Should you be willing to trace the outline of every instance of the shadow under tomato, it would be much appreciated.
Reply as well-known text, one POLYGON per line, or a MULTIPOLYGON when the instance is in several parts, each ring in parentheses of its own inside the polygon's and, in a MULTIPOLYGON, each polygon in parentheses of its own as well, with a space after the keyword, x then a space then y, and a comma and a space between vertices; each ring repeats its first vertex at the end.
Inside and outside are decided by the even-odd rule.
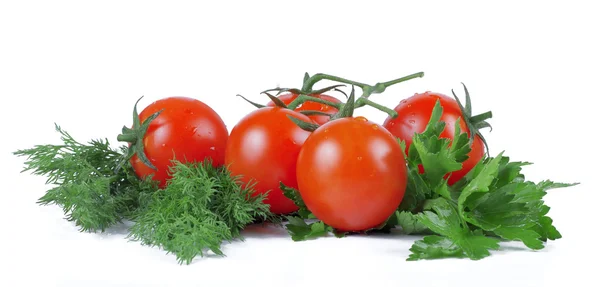
POLYGON ((279 226, 275 224, 269 223, 261 223, 257 224, 253 224, 246 227, 241 233, 243 237, 248 238, 289 238, 290 236, 283 226, 279 226))

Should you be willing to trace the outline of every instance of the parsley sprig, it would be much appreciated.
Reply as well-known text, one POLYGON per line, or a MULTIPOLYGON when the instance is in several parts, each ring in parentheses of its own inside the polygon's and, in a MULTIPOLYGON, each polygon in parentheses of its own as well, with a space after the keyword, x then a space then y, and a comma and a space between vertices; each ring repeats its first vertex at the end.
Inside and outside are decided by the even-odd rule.
POLYGON ((441 119, 443 109, 438 101, 433 110, 432 116, 425 131, 414 136, 407 159, 409 170, 409 180, 404 201, 400 207, 402 222, 401 227, 410 233, 433 233, 416 242, 411 249, 412 253, 407 260, 431 259, 448 257, 467 258, 477 260, 490 255, 489 251, 499 249, 501 240, 522 242, 528 247, 535 250, 544 248, 543 242, 560 238, 560 234, 547 215, 550 208, 544 204, 543 197, 548 189, 575 185, 545 181, 536 184, 526 180, 521 171, 522 167, 530 163, 512 162, 502 152, 496 156, 483 158, 463 179, 452 186, 447 185, 445 175, 460 169, 470 150, 468 136, 457 127, 454 141, 439 138, 445 124, 441 119), (423 165, 424 173, 418 173, 418 165, 423 165), (424 227, 416 230, 415 226, 424 227))

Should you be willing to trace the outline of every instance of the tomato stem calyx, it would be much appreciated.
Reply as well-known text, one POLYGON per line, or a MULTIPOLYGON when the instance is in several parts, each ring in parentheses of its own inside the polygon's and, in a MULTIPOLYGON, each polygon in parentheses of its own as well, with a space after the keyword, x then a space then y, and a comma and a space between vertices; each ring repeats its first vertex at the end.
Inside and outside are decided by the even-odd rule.
POLYGON ((352 117, 354 112, 355 106, 355 90, 353 85, 352 89, 347 102, 339 109, 338 113, 334 114, 331 118, 331 120, 333 120, 346 117, 352 117))
POLYGON ((265 105, 259 104, 250 100, 243 96, 239 94, 236 95, 239 97, 240 97, 247 102, 259 109, 262 108, 266 107, 265 105))
POLYGON ((288 118, 295 124, 302 129, 309 132, 313 132, 314 131, 320 127, 318 124, 306 122, 290 115, 287 115, 288 118))
POLYGON ((288 108, 288 107, 285 103, 275 96, 274 96, 267 92, 263 92, 263 94, 267 95, 276 106, 282 108, 288 108))
POLYGON ((150 116, 142 123, 140 121, 139 115, 137 111, 137 105, 143 97, 142 95, 135 103, 133 111, 133 128, 129 128, 125 125, 122 129, 122 134, 117 135, 117 140, 120 142, 126 142, 130 144, 127 152, 124 156, 121 162, 117 167, 116 172, 120 169, 126 161, 130 160, 135 154, 142 162, 153 170, 158 170, 151 162, 146 155, 144 149, 143 139, 149 127, 150 123, 160 115, 163 110, 158 111, 150 116))
POLYGON ((472 110, 471 99, 468 91, 464 83, 462 83, 465 94, 465 105, 463 105, 452 89, 452 93, 460 108, 463 115, 468 128, 470 136, 470 140, 473 140, 476 135, 480 137, 485 147, 486 153, 489 157, 489 150, 488 145, 485 139, 479 130, 483 128, 488 128, 492 129, 492 127, 486 120, 492 118, 492 112, 488 111, 478 115, 472 116, 472 110))

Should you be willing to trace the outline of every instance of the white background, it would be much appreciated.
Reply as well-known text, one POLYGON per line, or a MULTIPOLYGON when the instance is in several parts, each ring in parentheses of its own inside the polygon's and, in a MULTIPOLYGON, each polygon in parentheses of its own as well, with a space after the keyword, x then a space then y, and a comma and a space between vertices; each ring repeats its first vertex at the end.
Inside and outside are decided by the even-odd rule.
MULTIPOLYGON (((0 213, 0 286, 118 286, 357 286, 547 286, 551 285, 590 286, 597 282, 598 230, 598 167, 597 106, 600 62, 598 36, 599 18, 593 1, 503 1, 493 5, 486 1, 459 2, 399 1, 296 1, 252 1, 194 2, 170 1, 0 1, 0 113, 2 128, 0 162, 2 185, 0 213), (140 108, 162 97, 187 96, 202 100, 221 114, 229 129, 252 108, 234 95, 239 93, 257 101, 266 101, 258 92, 276 86, 299 87, 304 73, 324 72, 372 84, 424 70, 426 77, 398 85, 371 99, 390 106, 415 93, 430 90, 449 94, 452 88, 462 97, 460 82, 464 82, 472 94, 475 113, 493 110, 493 132, 486 134, 493 155, 503 151, 514 159, 534 162, 525 172, 531 180, 551 179, 566 182, 581 182, 580 186, 552 191, 546 196, 556 225, 564 236, 537 253, 512 243, 482 261, 456 260, 405 262, 414 237, 393 236, 329 238, 295 244, 282 229, 248 230, 246 241, 224 245, 225 258, 196 259, 191 266, 179 266, 172 255, 124 239, 126 227, 114 228, 107 234, 84 234, 66 220, 57 206, 41 207, 34 203, 47 189, 42 178, 20 173, 23 159, 12 156, 14 150, 58 141, 52 125, 57 122, 78 139, 109 138, 113 143, 122 126, 130 123, 133 102, 144 94, 140 108)), ((366 107, 358 112, 380 123, 385 116, 366 107)))

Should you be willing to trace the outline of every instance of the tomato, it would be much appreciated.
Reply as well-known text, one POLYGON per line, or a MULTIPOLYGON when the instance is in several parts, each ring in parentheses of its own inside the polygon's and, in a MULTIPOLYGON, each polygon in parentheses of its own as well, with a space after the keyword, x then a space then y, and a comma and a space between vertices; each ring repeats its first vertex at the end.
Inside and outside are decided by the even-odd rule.
MULTIPOLYGON (((460 117, 459 125, 462 132, 466 132, 470 135, 464 116, 457 101, 450 97, 443 94, 428 92, 416 94, 409 98, 401 101, 394 109, 398 113, 398 117, 394 119, 388 117, 382 125, 395 136, 406 142, 406 154, 411 143, 414 133, 420 133, 424 131, 430 118, 436 102, 439 98, 440 103, 443 108, 443 112, 441 120, 446 123, 445 128, 440 137, 450 139, 454 139, 455 126, 456 120, 460 117)), ((448 183, 451 185, 458 181, 474 167, 484 155, 485 151, 483 142, 479 135, 476 135, 471 146, 471 150, 468 155, 468 159, 462 163, 463 168, 448 175, 448 183)))
MULTIPOLYGON (((335 108, 328 105, 310 101, 307 101, 295 109, 295 111, 318 111, 333 115, 339 111, 335 108)), ((296 94, 289 93, 287 94, 283 94, 278 97, 283 103, 287 105, 289 104, 299 96, 296 94)), ((322 115, 310 115, 309 117, 317 124, 321 125, 329 121, 330 117, 322 115)), ((325 100, 335 103, 341 103, 340 100, 334 97, 323 94, 313 95, 313 97, 325 100)), ((275 104, 271 101, 267 102, 267 106, 275 106, 275 104)))
POLYGON ((325 223, 341 231, 362 231, 376 227, 386 221, 400 205, 405 193, 407 178, 407 171, 402 150, 394 137, 381 126, 369 121, 363 117, 343 118, 328 122, 314 131, 306 141, 298 156, 297 175, 299 191, 307 207, 314 215, 325 223))
POLYGON ((165 187, 169 178, 169 168, 173 159, 183 162, 200 162, 207 158, 211 158, 213 166, 219 166, 224 164, 226 144, 228 137, 228 131, 221 117, 210 107, 199 100, 183 97, 171 97, 156 101, 148 106, 139 114, 139 118, 142 123, 153 114, 161 110, 160 115, 151 122, 143 138, 144 151, 150 162, 155 166, 156 170, 143 163, 136 153, 130 161, 137 176, 141 178, 151 175, 153 179, 159 182, 161 187, 165 187))
POLYGON ((232 129, 226 150, 225 164, 234 176, 240 176, 241 183, 245 185, 251 182, 255 183, 255 194, 269 192, 264 203, 269 204, 272 212, 278 214, 283 214, 295 212, 298 208, 291 200, 284 196, 280 186, 281 181, 288 187, 298 188, 296 177, 296 161, 301 148, 310 132, 301 129, 289 119, 287 115, 312 123, 311 119, 306 116, 291 110, 278 107, 265 107, 254 111, 246 116, 232 129))

